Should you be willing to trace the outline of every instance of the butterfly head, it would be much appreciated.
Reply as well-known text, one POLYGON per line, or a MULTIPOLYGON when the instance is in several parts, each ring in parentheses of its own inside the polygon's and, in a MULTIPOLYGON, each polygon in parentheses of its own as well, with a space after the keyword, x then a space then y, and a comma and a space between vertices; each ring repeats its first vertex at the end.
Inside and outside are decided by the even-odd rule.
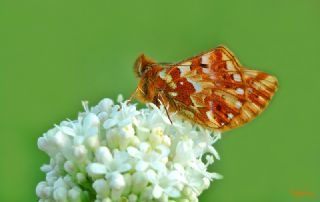
POLYGON ((142 77, 148 70, 150 70, 153 64, 156 64, 156 62, 151 59, 147 57, 143 54, 141 54, 136 60, 136 61, 134 65, 134 70, 135 72, 138 77, 142 77))
POLYGON ((156 99, 158 92, 157 93, 158 88, 155 85, 155 80, 157 76, 158 72, 163 68, 161 66, 151 59, 142 54, 137 59, 134 65, 134 70, 136 74, 140 79, 137 89, 136 94, 136 96, 140 101, 145 102, 153 102, 155 98, 156 99))

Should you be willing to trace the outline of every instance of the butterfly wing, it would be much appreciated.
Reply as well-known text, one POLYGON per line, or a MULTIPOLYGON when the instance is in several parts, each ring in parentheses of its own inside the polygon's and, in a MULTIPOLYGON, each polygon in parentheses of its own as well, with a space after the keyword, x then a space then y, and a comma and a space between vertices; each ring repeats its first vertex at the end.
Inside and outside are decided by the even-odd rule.
POLYGON ((251 70, 241 67, 240 63, 230 51, 224 47, 219 47, 183 61, 169 68, 163 69, 162 78, 168 83, 163 91, 163 95, 169 103, 171 110, 176 111, 180 115, 203 126, 216 130, 226 130, 238 127, 250 121, 265 109, 277 88, 277 81, 275 77, 259 71, 251 70))

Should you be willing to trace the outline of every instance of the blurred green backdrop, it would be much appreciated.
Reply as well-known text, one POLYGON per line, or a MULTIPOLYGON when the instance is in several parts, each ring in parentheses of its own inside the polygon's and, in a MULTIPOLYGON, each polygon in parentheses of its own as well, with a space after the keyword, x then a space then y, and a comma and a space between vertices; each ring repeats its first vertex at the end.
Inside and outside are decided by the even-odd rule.
POLYGON ((87 100, 93 105, 105 97, 115 98, 121 92, 126 98, 134 91, 137 81, 132 70, 134 60, 142 51, 161 62, 174 62, 193 55, 221 44, 225 44, 239 57, 242 64, 276 75, 280 82, 280 89, 268 109, 257 119, 244 127, 227 133, 217 147, 222 159, 214 165, 213 169, 224 175, 224 179, 216 182, 200 197, 200 201, 238 202, 251 201, 267 202, 274 201, 320 201, 320 138, 318 127, 320 108, 319 84, 320 64, 319 60, 320 46, 320 3, 316 0, 300 1, 296 0, 242 1, 235 0, 203 1, 119 1, 97 0, 86 1, 46 0, 0 0, 0 7, 0 128, 1 141, 0 152, 1 156, 0 177, 0 201, 36 201, 35 185, 45 177, 38 168, 49 160, 37 147, 37 138, 54 125, 67 118, 75 118, 78 111, 82 109, 80 101, 87 100), (294 191, 313 192, 313 196, 294 196, 294 191))

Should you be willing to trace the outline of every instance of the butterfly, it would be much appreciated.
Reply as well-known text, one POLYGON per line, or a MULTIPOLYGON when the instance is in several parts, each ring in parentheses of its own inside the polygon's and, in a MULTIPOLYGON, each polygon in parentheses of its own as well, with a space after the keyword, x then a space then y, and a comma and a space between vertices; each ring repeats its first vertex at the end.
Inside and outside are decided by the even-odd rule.
POLYGON ((174 64, 158 63, 142 54, 137 59, 134 66, 134 70, 136 74, 140 79, 138 86, 133 96, 142 102, 151 102, 158 106, 162 103, 166 108, 167 113, 170 120, 169 112, 175 112, 182 117, 192 122, 215 131, 224 131, 239 127, 250 121, 257 116, 266 108, 278 87, 278 81, 275 77, 263 72, 256 70, 252 70, 242 66, 232 52, 222 45, 195 56, 174 64))

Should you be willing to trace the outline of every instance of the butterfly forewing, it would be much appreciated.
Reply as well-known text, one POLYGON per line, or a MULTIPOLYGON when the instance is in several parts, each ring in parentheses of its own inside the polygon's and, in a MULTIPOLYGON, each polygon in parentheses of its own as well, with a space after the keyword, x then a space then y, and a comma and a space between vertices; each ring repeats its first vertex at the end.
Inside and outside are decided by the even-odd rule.
POLYGON ((161 94, 160 98, 162 102, 169 106, 169 111, 177 111, 178 114, 188 119, 205 127, 215 130, 226 130, 240 126, 256 117, 266 107, 277 88, 277 82, 276 78, 260 71, 246 69, 241 66, 239 62, 231 52, 224 47, 219 47, 180 62, 173 65, 165 66, 158 72, 155 81, 158 94, 161 94))

